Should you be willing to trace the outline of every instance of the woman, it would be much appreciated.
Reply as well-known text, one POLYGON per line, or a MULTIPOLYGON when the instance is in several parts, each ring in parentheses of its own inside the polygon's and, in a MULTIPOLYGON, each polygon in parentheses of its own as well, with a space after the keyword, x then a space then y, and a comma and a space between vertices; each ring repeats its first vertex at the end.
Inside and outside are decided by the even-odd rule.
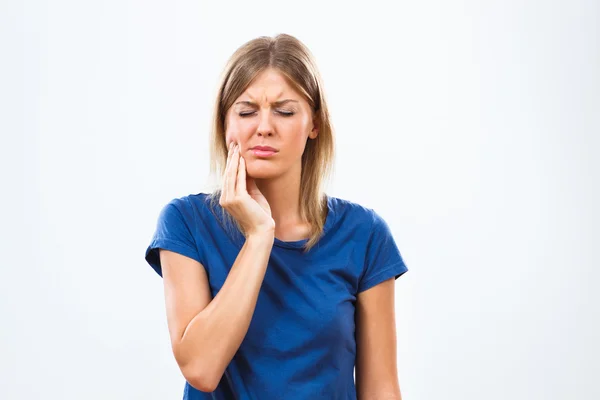
POLYGON ((175 198, 162 209, 152 241, 146 251, 146 260, 164 280, 168 327, 174 356, 186 381, 183 399, 401 399, 397 375, 394 305, 394 281, 407 270, 386 222, 374 210, 323 193, 321 185, 332 164, 334 139, 321 79, 310 51, 293 36, 281 34, 273 38, 261 37, 242 45, 231 57, 222 77, 215 106, 211 164, 223 177, 220 190, 175 198))

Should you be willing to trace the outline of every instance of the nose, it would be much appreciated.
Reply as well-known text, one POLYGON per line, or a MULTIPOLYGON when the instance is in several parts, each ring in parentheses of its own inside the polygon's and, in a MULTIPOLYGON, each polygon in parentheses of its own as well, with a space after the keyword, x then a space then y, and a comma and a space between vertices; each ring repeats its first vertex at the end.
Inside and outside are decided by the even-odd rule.
POLYGON ((261 110, 259 120, 259 124, 257 128, 257 132, 258 136, 273 136, 273 127, 271 121, 271 114, 269 109, 266 110, 261 110))

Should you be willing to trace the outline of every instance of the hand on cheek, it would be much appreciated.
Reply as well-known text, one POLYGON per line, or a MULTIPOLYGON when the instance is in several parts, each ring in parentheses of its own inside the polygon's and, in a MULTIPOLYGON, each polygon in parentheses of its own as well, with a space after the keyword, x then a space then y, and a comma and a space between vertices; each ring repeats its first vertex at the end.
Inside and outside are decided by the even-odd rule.
POLYGON ((229 133, 227 133, 226 136, 226 144, 228 148, 230 147, 231 143, 238 144, 239 144, 239 142, 237 138, 237 135, 229 133))

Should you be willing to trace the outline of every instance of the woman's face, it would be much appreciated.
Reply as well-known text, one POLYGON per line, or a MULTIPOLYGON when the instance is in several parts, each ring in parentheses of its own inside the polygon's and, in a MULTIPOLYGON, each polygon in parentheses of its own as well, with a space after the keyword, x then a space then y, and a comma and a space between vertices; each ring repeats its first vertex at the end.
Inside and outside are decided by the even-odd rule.
POLYGON ((259 74, 244 92, 235 101, 226 114, 226 145, 235 142, 240 146, 240 155, 245 158, 248 177, 266 179, 280 176, 296 168, 300 172, 301 160, 308 138, 315 139, 318 133, 317 126, 314 125, 311 107, 301 94, 295 90, 277 70, 270 68, 259 74), (260 150, 260 146, 269 147, 274 151, 260 150))

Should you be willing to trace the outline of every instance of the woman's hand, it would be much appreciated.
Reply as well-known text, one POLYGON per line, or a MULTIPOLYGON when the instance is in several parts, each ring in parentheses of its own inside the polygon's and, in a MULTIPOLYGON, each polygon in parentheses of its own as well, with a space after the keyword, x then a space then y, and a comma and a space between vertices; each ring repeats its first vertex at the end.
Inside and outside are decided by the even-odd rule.
POLYGON ((244 158, 240 156, 239 145, 232 142, 230 145, 228 155, 220 201, 220 205, 232 215, 244 229, 247 237, 254 234, 269 232, 274 232, 275 227, 275 223, 271 215, 271 209, 266 199, 259 190, 256 185, 254 179, 246 176, 246 166, 244 158))

